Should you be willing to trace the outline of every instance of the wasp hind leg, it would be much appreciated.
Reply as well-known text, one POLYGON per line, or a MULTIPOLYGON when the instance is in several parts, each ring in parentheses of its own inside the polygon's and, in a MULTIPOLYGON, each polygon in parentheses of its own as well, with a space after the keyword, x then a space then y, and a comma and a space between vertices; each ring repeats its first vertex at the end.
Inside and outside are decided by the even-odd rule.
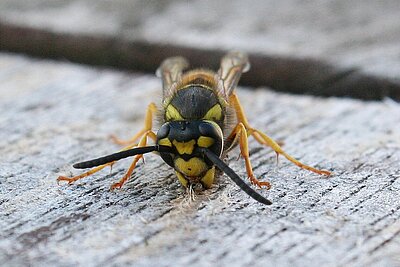
POLYGON ((68 182, 68 184, 71 184, 76 181, 91 175, 99 171, 108 166, 110 166, 114 163, 110 163, 102 165, 101 165, 92 169, 91 170, 76 176, 70 177, 64 176, 60 176, 57 178, 57 182, 64 181, 68 182))
POLYGON ((277 142, 275 142, 272 138, 256 129, 252 129, 253 131, 252 136, 260 143, 269 146, 277 153, 277 156, 281 154, 282 155, 291 162, 303 169, 322 175, 330 176, 331 172, 324 170, 320 170, 302 163, 288 154, 283 150, 282 149, 277 142))
POLYGON ((136 146, 137 144, 136 142, 147 132, 151 130, 153 125, 153 119, 154 115, 157 111, 157 107, 155 103, 150 103, 147 108, 146 113, 144 126, 142 130, 141 130, 129 139, 127 140, 123 140, 119 138, 114 135, 111 135, 110 137, 112 141, 113 142, 120 145, 131 145, 136 146))
MULTIPOLYGON (((111 163, 104 164, 96 167, 88 171, 76 176, 70 177, 63 176, 59 176, 57 179, 57 182, 61 181, 65 181, 69 183, 67 184, 71 184, 76 181, 86 177, 92 175, 97 172, 103 169, 108 166, 112 166, 115 162, 109 162, 111 163)), ((132 144, 123 148, 122 150, 127 150, 132 148, 136 145, 132 144)))
MULTIPOLYGON (((147 108, 144 128, 136 134, 129 140, 122 140, 112 135, 111 138, 115 143, 123 145, 128 145, 120 151, 130 149, 139 145, 140 147, 140 143, 138 144, 136 143, 139 138, 146 139, 149 135, 155 142, 156 138, 155 133, 151 132, 154 113, 158 110, 154 103, 150 103, 147 108), (148 133, 150 132, 153 134, 148 133)), ((101 165, 79 175, 71 177, 61 176, 57 177, 57 181, 65 181, 71 184, 76 181, 91 175, 103 169, 108 166, 112 166, 115 162, 111 162, 106 164, 101 165)), ((121 183, 121 185, 129 178, 127 178, 121 183)), ((114 187, 120 187, 118 184, 114 187)), ((133 165, 132 172, 133 171, 134 167, 133 165)), ((136 161, 134 165, 136 165, 136 161)), ((132 168, 133 162, 131 166, 132 168)))
MULTIPOLYGON (((135 168, 137 163, 144 156, 141 154, 137 154, 139 155, 136 155, 128 170, 122 178, 117 182, 111 185, 110 189, 112 190, 117 188, 121 188, 131 176, 135 168)), ((145 147, 147 144, 147 139, 149 136, 152 140, 156 141, 156 134, 150 130, 149 130, 144 133, 137 147, 145 147)))
POLYGON ((288 154, 282 149, 280 145, 267 135, 258 130, 251 127, 250 126, 245 115, 242 107, 236 94, 232 93, 230 97, 230 103, 235 109, 238 122, 243 124, 247 131, 247 135, 251 135, 261 144, 271 147, 278 155, 282 155, 291 162, 299 167, 313 172, 318 174, 327 176, 331 175, 331 172, 324 170, 320 170, 307 165, 302 163, 288 154))

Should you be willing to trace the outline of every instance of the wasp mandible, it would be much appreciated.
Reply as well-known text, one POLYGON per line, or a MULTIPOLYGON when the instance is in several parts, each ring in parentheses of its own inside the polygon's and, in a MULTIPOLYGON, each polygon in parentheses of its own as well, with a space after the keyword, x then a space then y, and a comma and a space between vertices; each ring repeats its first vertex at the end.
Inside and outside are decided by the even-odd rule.
POLYGON ((114 137, 114 142, 127 145, 119 152, 99 158, 75 164, 73 168, 94 168, 86 172, 74 177, 59 176, 57 180, 71 183, 87 176, 91 175, 123 158, 135 156, 128 170, 120 180, 112 185, 111 189, 120 188, 130 178, 135 167, 144 154, 151 152, 158 152, 162 159, 175 170, 177 178, 184 187, 194 184, 201 183, 204 188, 210 188, 215 180, 216 168, 221 170, 252 198, 264 204, 272 204, 269 200, 263 197, 242 180, 223 160, 226 156, 238 144, 240 148, 240 154, 244 160, 248 177, 251 183, 257 187, 269 189, 271 184, 266 181, 259 181, 254 175, 249 156, 248 137, 252 136, 261 144, 272 148, 277 155, 282 155, 290 161, 301 168, 323 175, 331 175, 329 171, 317 169, 304 164, 285 152, 278 143, 262 132, 250 126, 235 91, 242 73, 248 71, 250 66, 248 58, 243 52, 230 52, 222 58, 219 69, 216 73, 207 69, 196 69, 185 72, 189 65, 187 60, 182 57, 173 57, 165 59, 157 71, 157 75, 162 79, 162 101, 159 109, 154 102, 148 106, 146 113, 144 127, 130 139, 125 141, 114 137), (153 124, 157 117, 161 122, 157 134, 153 130, 153 124), (149 139, 153 141, 154 145, 147 145, 149 139))

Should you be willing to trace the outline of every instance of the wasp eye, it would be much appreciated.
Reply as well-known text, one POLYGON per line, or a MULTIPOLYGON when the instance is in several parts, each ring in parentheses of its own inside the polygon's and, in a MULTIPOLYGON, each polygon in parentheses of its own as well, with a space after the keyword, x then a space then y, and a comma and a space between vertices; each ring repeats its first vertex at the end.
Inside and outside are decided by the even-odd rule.
POLYGON ((164 123, 158 131, 157 134, 157 138, 158 140, 168 137, 170 131, 170 127, 169 123, 165 123, 165 125, 164 123))
POLYGON ((199 124, 199 131, 202 136, 217 137, 219 137, 218 131, 214 125, 210 123, 204 122, 203 122, 199 124))

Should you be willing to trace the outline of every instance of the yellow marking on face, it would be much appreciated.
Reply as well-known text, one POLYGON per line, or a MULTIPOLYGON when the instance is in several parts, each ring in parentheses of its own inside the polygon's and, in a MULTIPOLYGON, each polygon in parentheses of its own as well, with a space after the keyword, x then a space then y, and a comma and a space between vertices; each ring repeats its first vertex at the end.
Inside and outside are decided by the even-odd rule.
POLYGON ((194 177, 198 177, 205 172, 208 168, 208 167, 205 162, 201 159, 196 157, 194 157, 186 161, 181 158, 177 158, 175 161, 175 168, 180 172, 187 176, 194 177))
POLYGON ((173 144, 177 150, 179 154, 192 154, 192 153, 194 149, 194 145, 196 144, 196 140, 192 140, 188 142, 179 142, 175 140, 173 140, 173 144))
POLYGON ((168 146, 168 147, 172 147, 171 141, 167 138, 163 138, 162 140, 161 138, 158 142, 159 145, 168 146))
POLYGON ((200 136, 197 141, 198 146, 200 147, 204 147, 206 148, 212 146, 214 143, 215 142, 213 138, 205 136, 200 136))
POLYGON ((212 108, 208 110, 208 112, 204 115, 203 119, 206 120, 217 121, 222 119, 222 109, 220 105, 221 104, 215 104, 212 108))
POLYGON ((188 181, 182 174, 177 171, 175 171, 176 174, 180 183, 185 187, 189 186, 188 185, 188 181))
POLYGON ((201 180, 201 181, 206 188, 210 188, 212 185, 214 181, 215 175, 215 167, 212 167, 212 168, 208 170, 201 180))
POLYGON ((166 120, 169 121, 184 120, 183 118, 177 109, 171 104, 166 107, 166 112, 165 117, 166 115, 166 120))

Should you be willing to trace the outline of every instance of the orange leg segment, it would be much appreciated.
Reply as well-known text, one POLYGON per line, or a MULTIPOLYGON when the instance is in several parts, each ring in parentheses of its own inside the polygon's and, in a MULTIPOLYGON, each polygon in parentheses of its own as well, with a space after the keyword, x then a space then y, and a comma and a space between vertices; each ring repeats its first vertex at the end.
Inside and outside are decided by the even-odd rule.
POLYGON ((269 190, 271 186, 269 182, 261 181, 258 180, 254 175, 251 164, 249 156, 248 143, 248 136, 247 131, 243 123, 239 122, 232 132, 228 139, 233 139, 232 143, 236 143, 239 142, 241 155, 244 158, 246 167, 247 174, 249 179, 252 184, 256 185, 260 188, 264 186, 269 190))
MULTIPOLYGON (((111 162, 106 164, 98 166, 88 171, 76 176, 70 177, 63 176, 59 176, 57 179, 57 182, 61 181, 65 181, 69 183, 67 184, 71 184, 76 181, 80 179, 84 178, 93 174, 103 169, 108 166, 112 166, 115 162, 111 162)), ((130 149, 134 147, 136 145, 131 145, 124 147, 121 151, 130 149)))
MULTIPOLYGON (((252 135, 259 143, 271 147, 278 155, 282 155, 288 160, 301 168, 314 172, 318 174, 327 176, 331 175, 331 172, 324 170, 320 170, 304 164, 299 161, 288 154, 282 149, 280 145, 267 135, 256 129, 252 128, 249 124, 245 115, 242 107, 236 94, 232 93, 230 97, 230 103, 234 108, 236 112, 236 116, 239 124, 241 123, 247 131, 247 136, 252 135)), ((230 135, 233 136, 233 133, 230 135)))
MULTIPOLYGON (((91 175, 103 169, 108 166, 112 166, 115 162, 111 162, 106 164, 98 166, 88 171, 76 176, 71 177, 61 176, 57 177, 57 182, 61 181, 65 181, 69 184, 71 184, 76 181, 91 175)), ((127 178, 123 179, 122 178, 120 182, 122 187, 123 184, 129 177, 133 171, 134 167, 135 167, 137 162, 142 156, 143 155, 137 155, 134 160, 134 164, 132 162, 132 164, 128 171, 123 177, 127 176, 127 178), (136 160, 137 156, 139 158, 136 160), (132 167, 133 164, 134 166, 132 167)), ((145 144, 141 146, 145 146, 147 143, 147 137, 149 137, 154 141, 156 141, 156 134, 151 131, 147 131, 142 138, 140 143, 138 145, 145 144)), ((130 149, 136 146, 136 144, 132 144, 123 148, 121 151, 130 149)), ((118 185, 114 186, 113 184, 112 189, 118 187, 118 185)))
POLYGON ((109 136, 113 142, 120 145, 131 145, 136 146, 137 144, 136 143, 146 132, 152 130, 153 120, 154 115, 157 111, 157 107, 155 103, 150 103, 147 108, 146 113, 145 120, 145 124, 142 130, 141 130, 129 139, 127 140, 123 140, 119 138, 114 135, 109 136))
MULTIPOLYGON (((121 188, 125 182, 129 179, 133 172, 134 168, 135 168, 137 163, 143 156, 144 155, 140 154, 135 156, 133 161, 130 166, 128 170, 122 178, 117 182, 111 185, 110 189, 112 190, 116 188, 121 188)), ((155 141, 156 139, 156 134, 150 130, 146 132, 145 132, 139 143, 137 147, 143 147, 147 145, 147 138, 149 137, 155 141)))

